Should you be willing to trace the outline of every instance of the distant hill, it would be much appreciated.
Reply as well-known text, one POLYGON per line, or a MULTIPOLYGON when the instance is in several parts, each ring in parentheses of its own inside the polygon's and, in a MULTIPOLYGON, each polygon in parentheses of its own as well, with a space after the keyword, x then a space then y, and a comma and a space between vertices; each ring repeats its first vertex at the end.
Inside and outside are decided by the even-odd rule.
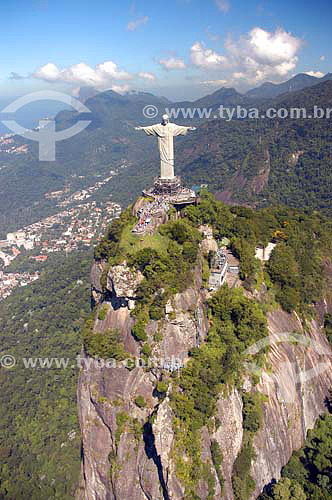
MULTIPOLYGON (((253 205, 263 205, 281 203, 292 206, 310 209, 321 209, 332 214, 332 199, 330 194, 332 186, 332 155, 331 151, 332 133, 332 119, 289 119, 248 119, 227 121, 223 120, 214 120, 204 123, 193 136, 189 136, 180 144, 177 152, 182 175, 188 184, 208 183, 211 190, 215 192, 220 199, 227 202, 238 202, 253 205)), ((326 81, 318 85, 296 92, 285 94, 267 102, 261 106, 260 114, 264 112, 267 107, 282 108, 305 108, 312 115, 314 105, 329 109, 332 97, 332 81, 326 81)))
POLYGON ((245 94, 247 98, 253 98, 264 99, 277 97, 279 95, 288 92, 292 92, 300 90, 323 82, 328 80, 332 80, 332 73, 327 73, 324 77, 320 78, 309 75, 304 73, 300 73, 295 76, 289 80, 285 82, 279 84, 275 84, 270 82, 265 82, 260 86, 256 88, 250 90, 245 94))
POLYGON ((192 101, 175 102, 176 107, 189 107, 204 108, 202 107, 211 108, 216 108, 221 105, 228 106, 235 106, 239 104, 250 102, 247 98, 238 92, 233 88, 223 87, 210 94, 192 102, 192 101))

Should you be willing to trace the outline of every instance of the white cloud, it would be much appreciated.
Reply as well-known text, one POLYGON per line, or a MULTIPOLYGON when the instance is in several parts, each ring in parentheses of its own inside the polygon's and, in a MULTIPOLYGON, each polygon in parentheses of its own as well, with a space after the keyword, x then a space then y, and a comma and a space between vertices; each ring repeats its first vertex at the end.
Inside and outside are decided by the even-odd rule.
POLYGON ((139 78, 148 80, 153 81, 157 80, 156 79, 155 75, 151 73, 147 72, 139 72, 138 75, 139 78))
POLYGON ((281 28, 271 32, 255 27, 248 33, 235 40, 228 38, 225 43, 224 55, 204 46, 201 42, 195 42, 191 48, 191 63, 207 72, 206 79, 200 83, 220 86, 226 85, 230 86, 239 85, 243 87, 248 85, 255 85, 267 80, 279 82, 294 74, 298 59, 298 54, 302 44, 302 40, 281 28), (218 78, 211 78, 213 73, 218 75, 218 78))
POLYGON ((320 58, 321 61, 324 61, 325 60, 325 56, 323 55, 321 55, 320 58))
POLYGON ((110 87, 112 84, 113 80, 130 80, 134 76, 124 70, 120 70, 116 64, 112 61, 106 61, 103 63, 99 64, 94 68, 84 63, 80 63, 60 70, 55 64, 49 63, 37 69, 32 76, 35 78, 51 82, 64 82, 66 83, 91 86, 97 88, 104 89, 110 87))
POLYGON ((302 41, 294 36, 279 28, 273 33, 264 30, 258 27, 254 27, 248 34, 243 36, 235 43, 230 38, 226 42, 226 48, 234 57, 250 59, 257 64, 266 65, 278 65, 291 60, 295 57, 302 43, 302 41))
POLYGON ((194 65, 202 68, 209 69, 209 68, 213 69, 217 69, 228 64, 227 58, 210 49, 206 48, 199 42, 195 42, 191 48, 191 60, 194 65))
POLYGON ((210 86, 216 86, 218 87, 226 85, 228 82, 228 81, 224 79, 219 79, 221 80, 208 80, 200 82, 200 84, 210 86))
POLYGON ((96 66, 96 72, 100 72, 104 75, 111 77, 111 78, 123 80, 124 79, 130 79, 133 77, 128 72, 121 70, 119 70, 116 64, 112 61, 107 61, 103 63, 96 66))
POLYGON ((75 93, 82 86, 88 86, 100 91, 104 90, 111 89, 117 92, 122 93, 130 90, 130 85, 126 82, 140 79, 148 82, 152 82, 156 80, 155 74, 149 72, 143 71, 133 74, 119 68, 117 64, 112 61, 105 61, 92 67, 83 62, 62 69, 58 67, 53 63, 48 63, 36 70, 32 75, 33 78, 40 79, 49 82, 57 82, 71 84, 76 87, 75 93))
POLYGON ((80 87, 76 87, 72 89, 71 90, 71 95, 74 97, 78 98, 80 97, 80 93, 81 89, 80 87))
POLYGON ((232 78, 236 80, 241 79, 246 79, 246 74, 242 72, 235 72, 232 74, 232 78))
POLYGON ((297 56, 296 58, 292 58, 292 59, 288 61, 284 61, 284 62, 273 67, 273 70, 278 74, 276 75, 285 76, 291 71, 295 68, 298 60, 297 56))
POLYGON ((58 80, 60 73, 60 71, 55 64, 51 63, 47 63, 47 64, 37 69, 32 75, 36 78, 43 79, 49 81, 54 81, 58 80))
POLYGON ((249 83, 253 84, 258 83, 268 78, 273 78, 277 80, 286 76, 295 69, 298 61, 298 53, 302 45, 302 40, 285 31, 284 29, 279 28, 274 32, 269 32, 258 27, 254 27, 248 34, 243 36, 237 41, 227 40, 225 46, 233 66, 236 70, 233 76, 239 78, 245 78, 249 83))
POLYGON ((296 55, 302 43, 301 40, 288 33, 282 29, 278 29, 273 33, 268 32, 260 28, 256 27, 249 34, 248 40, 247 42, 250 48, 250 52, 254 55, 256 61, 262 64, 281 64, 284 62, 291 61, 296 55))
POLYGON ((130 90, 130 86, 126 84, 122 85, 113 85, 109 88, 114 91, 121 94, 122 93, 128 92, 130 90))
POLYGON ((280 28, 273 32, 269 32, 258 27, 254 27, 248 34, 242 36, 237 40, 227 39, 225 45, 225 56, 209 48, 207 48, 200 42, 195 42, 191 48, 191 61, 193 65, 206 70, 224 71, 220 76, 221 81, 225 79, 231 83, 239 79, 245 80, 249 83, 254 84, 258 83, 268 78, 279 79, 286 76, 295 69, 298 59, 297 54, 302 44, 300 39, 280 28), (233 74, 228 76, 227 73, 232 68, 233 74))
POLYGON ((183 59, 172 57, 168 58, 170 59, 163 59, 159 60, 159 64, 161 64, 164 68, 168 70, 177 69, 185 69, 186 67, 185 63, 184 63, 183 59))
POLYGON ((324 76, 324 73, 319 71, 315 71, 311 70, 312 71, 305 72, 305 74, 318 78, 320 78, 324 76))
POLYGON ((135 20, 128 22, 127 26, 127 30, 130 31, 134 31, 139 27, 147 23, 149 19, 149 17, 148 16, 144 16, 135 20))
POLYGON ((219 10, 225 13, 229 11, 230 7, 230 4, 228 0, 215 0, 215 3, 219 10))

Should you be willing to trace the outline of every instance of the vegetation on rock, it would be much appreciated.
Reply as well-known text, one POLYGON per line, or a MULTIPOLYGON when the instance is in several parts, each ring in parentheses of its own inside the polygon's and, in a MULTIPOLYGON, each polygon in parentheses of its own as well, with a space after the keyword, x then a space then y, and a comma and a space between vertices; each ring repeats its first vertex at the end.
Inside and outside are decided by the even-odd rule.
MULTIPOLYGON (((243 353, 248 346, 267 335, 266 319, 258 303, 245 297, 241 289, 230 289, 224 285, 209 301, 209 314, 211 321, 211 325, 206 342, 202 347, 193 349, 190 354, 191 358, 186 367, 183 368, 175 382, 171 396, 171 402, 175 417, 175 425, 177 440, 177 449, 181 449, 181 455, 189 458, 185 462, 181 458, 178 462, 177 473, 181 479, 185 478, 186 492, 188 497, 196 490, 198 479, 202 476, 203 464, 200 458, 200 429, 209 422, 210 418, 215 414, 217 400, 223 392, 227 392, 228 388, 235 385, 240 386, 244 369, 244 358, 243 353)), ((245 478, 247 490, 251 492, 252 486, 248 468, 248 454, 253 455, 251 441, 253 433, 258 430, 260 416, 255 406, 259 399, 256 395, 245 395, 246 406, 245 420, 248 432, 247 442, 238 458, 238 464, 235 468, 234 474, 236 479, 240 474, 241 479, 245 478)), ((215 458, 218 463, 221 459, 214 444, 215 458)), ((259 363, 263 363, 263 353, 261 359, 255 360, 259 363)), ((235 479, 235 484, 240 483, 235 479)))
POLYGON ((135 404, 140 408, 144 408, 146 406, 146 402, 143 396, 141 395, 140 395, 135 398, 135 404))
POLYGON ((307 438, 305 443, 301 450, 294 452, 289 462, 282 470, 282 478, 278 483, 270 485, 266 488, 267 492, 262 494, 258 500, 330 500, 332 496, 332 482, 331 478, 332 462, 332 414, 325 414, 318 419, 313 430, 309 430, 307 438))

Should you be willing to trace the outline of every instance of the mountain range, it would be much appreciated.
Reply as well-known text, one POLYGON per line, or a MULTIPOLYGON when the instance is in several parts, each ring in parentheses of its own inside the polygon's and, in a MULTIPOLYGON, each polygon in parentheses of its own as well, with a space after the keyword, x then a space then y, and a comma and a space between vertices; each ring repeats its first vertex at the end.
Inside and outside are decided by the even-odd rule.
MULTIPOLYGON (((331 147, 332 133, 331 120, 326 118, 318 119, 309 119, 279 118, 275 119, 248 119, 227 121, 223 120, 213 120, 203 123, 195 135, 189 137, 179 145, 178 154, 180 161, 181 175, 191 184, 209 183, 209 187, 222 200, 228 202, 246 203, 251 205, 280 204, 311 209, 322 209, 330 213, 332 208, 330 193, 331 181, 331 147)), ((308 115, 313 115, 315 105, 325 110, 329 108, 332 95, 332 81, 326 81, 315 86, 296 92, 281 95, 261 105, 259 114, 264 113, 269 108, 290 110, 292 108, 305 109, 308 115)))
MULTIPOLYGON (((322 83, 328 80, 332 80, 332 73, 327 73, 322 77, 318 77, 305 73, 299 73, 288 80, 284 82, 280 83, 265 82, 259 86, 251 89, 244 93, 240 93, 233 88, 222 87, 211 94, 205 96, 194 101, 182 101, 190 105, 195 105, 196 107, 203 106, 210 102, 215 102, 228 100, 237 104, 241 101, 256 99, 267 99, 276 97, 281 94, 296 91, 322 83)), ((99 93, 91 87, 81 87, 79 97, 82 102, 85 102, 99 93)), ((143 96, 151 96, 151 93, 131 91, 124 94, 124 97, 131 100, 138 100, 143 96)), ((164 103, 170 103, 171 101, 163 97, 164 103)), ((115 94, 120 95, 111 90, 107 92, 115 94)), ((177 106, 181 103, 177 101, 177 106)))
POLYGON ((328 73, 322 77, 316 77, 305 73, 301 73, 296 75, 287 81, 282 83, 276 84, 269 82, 265 82, 260 86, 251 90, 246 93, 246 96, 250 98, 272 98, 284 93, 297 91, 309 87, 319 84, 332 79, 332 73, 328 73))
MULTIPOLYGON (((38 145, 21 137, 14 137, 14 145, 28 144, 27 152, 10 154, 0 151, 0 235, 37 220, 55 210, 55 202, 44 197, 47 192, 59 190, 67 186, 72 192, 93 184, 97 176, 105 174, 111 168, 127 164, 105 189, 103 194, 125 205, 133 200, 146 185, 158 174, 159 166, 158 151, 154 140, 134 130, 136 125, 146 125, 159 121, 166 108, 190 107, 194 108, 228 106, 256 107, 263 111, 270 107, 309 107, 313 104, 328 108, 332 95, 331 73, 321 79, 300 74, 283 84, 266 84, 243 95, 232 89, 224 88, 193 102, 170 103, 167 99, 147 93, 134 93, 121 95, 113 91, 106 91, 89 98, 85 103, 91 112, 86 115, 71 111, 61 111, 56 118, 57 129, 64 129, 84 118, 91 120, 89 127, 78 135, 56 145, 56 162, 38 162, 38 145), (158 113, 153 119, 144 118, 143 109, 148 105, 156 106, 158 113), (276 97, 266 98, 266 87, 272 88, 276 97), (281 93, 296 86, 305 88, 292 92, 281 93)), ((178 170, 188 184, 206 183, 223 200, 257 205, 264 203, 284 203, 302 207, 304 199, 309 207, 330 210, 329 187, 331 179, 329 174, 331 129, 330 120, 299 120, 285 119, 263 120, 243 119, 230 121, 210 119, 184 119, 180 114, 176 122, 197 126, 197 132, 176 140, 176 163, 178 170)))

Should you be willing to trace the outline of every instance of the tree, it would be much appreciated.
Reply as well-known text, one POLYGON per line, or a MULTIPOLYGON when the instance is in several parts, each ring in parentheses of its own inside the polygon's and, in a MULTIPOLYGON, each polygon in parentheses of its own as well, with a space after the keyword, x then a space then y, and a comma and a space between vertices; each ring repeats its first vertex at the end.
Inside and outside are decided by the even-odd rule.
POLYGON ((267 270, 273 282, 279 285, 280 287, 287 286, 297 287, 299 284, 299 271, 297 263, 295 257, 293 249, 285 244, 281 243, 276 246, 273 250, 271 254, 269 262, 267 264, 267 270))
POLYGON ((140 395, 135 398, 135 404, 140 408, 144 408, 146 406, 146 402, 143 396, 141 395, 140 395))
POLYGON ((297 482, 293 480, 293 481, 288 478, 282 478, 278 483, 273 486, 272 493, 272 498, 275 500, 306 500, 307 498, 304 492, 302 487, 297 482))

